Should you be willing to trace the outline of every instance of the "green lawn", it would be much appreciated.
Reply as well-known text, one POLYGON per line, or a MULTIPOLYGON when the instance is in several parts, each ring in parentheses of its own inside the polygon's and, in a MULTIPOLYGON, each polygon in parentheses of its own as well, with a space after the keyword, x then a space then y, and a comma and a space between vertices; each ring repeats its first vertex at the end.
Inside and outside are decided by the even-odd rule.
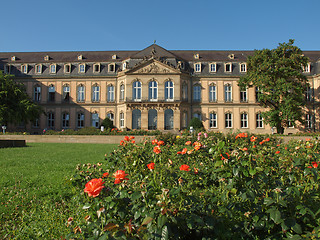
POLYGON ((114 144, 82 144, 60 143, 29 143, 28 147, 20 148, 12 148, 0 149, 0 235, 0 239, 57 239, 64 235, 68 231, 65 225, 68 215, 69 209, 80 207, 72 202, 71 188, 66 180, 71 177, 77 164, 82 163, 97 163, 104 160, 104 155, 118 146, 114 144))

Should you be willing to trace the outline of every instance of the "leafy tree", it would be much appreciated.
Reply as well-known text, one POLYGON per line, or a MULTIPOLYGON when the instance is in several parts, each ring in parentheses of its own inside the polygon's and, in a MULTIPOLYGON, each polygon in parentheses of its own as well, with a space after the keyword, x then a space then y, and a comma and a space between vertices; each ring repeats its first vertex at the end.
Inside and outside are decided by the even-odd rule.
POLYGON ((200 129, 204 128, 202 121, 198 118, 194 117, 195 118, 192 118, 189 124, 188 128, 189 130, 191 125, 192 126, 194 130, 195 129, 200 129))
POLYGON ((249 56, 247 64, 247 74, 239 80, 239 85, 241 88, 252 87, 256 87, 259 89, 258 100, 262 106, 267 108, 262 114, 264 122, 270 124, 270 126, 277 128, 277 133, 283 133, 289 122, 293 124, 297 121, 302 123, 303 109, 305 102, 304 98, 306 89, 308 85, 306 76, 303 73, 303 68, 307 66, 308 62, 308 58, 304 56, 301 50, 296 46, 294 46, 294 40, 290 39, 288 43, 282 43, 275 49, 271 49, 256 50, 253 56, 249 56))
POLYGON ((14 81, 13 76, 4 74, 0 70, 0 124, 8 125, 8 123, 12 123, 16 124, 22 122, 27 123, 28 121, 32 121, 39 117, 42 112, 41 107, 32 101, 26 92, 23 84, 20 84, 14 81))
POLYGON ((107 117, 102 121, 101 126, 104 126, 106 130, 107 129, 114 128, 113 123, 114 122, 107 117))

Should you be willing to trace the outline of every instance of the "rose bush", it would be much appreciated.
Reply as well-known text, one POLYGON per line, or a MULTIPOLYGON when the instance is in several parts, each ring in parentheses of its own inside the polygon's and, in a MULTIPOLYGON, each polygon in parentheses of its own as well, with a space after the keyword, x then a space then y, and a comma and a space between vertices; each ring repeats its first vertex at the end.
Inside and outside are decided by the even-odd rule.
POLYGON ((178 136, 162 136, 152 141, 147 140, 142 144, 135 144, 130 137, 125 137, 122 144, 108 156, 104 162, 98 164, 99 167, 92 168, 87 165, 79 165, 72 179, 79 205, 83 206, 84 218, 80 221, 74 221, 70 226, 71 232, 69 238, 100 239, 257 239, 300 239, 305 238, 316 239, 320 237, 319 150, 319 142, 315 140, 292 142, 285 144, 270 136, 257 136, 249 134, 225 134, 201 133, 190 136, 186 133, 178 136), (88 193, 86 185, 93 179, 98 179, 103 176, 104 186, 97 195, 88 193))

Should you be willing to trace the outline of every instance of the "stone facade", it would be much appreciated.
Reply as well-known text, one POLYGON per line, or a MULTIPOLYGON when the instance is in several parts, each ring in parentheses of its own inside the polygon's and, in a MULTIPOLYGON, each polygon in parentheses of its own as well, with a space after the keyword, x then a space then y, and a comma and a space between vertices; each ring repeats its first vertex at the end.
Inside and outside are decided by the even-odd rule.
MULTIPOLYGON (((0 69, 15 76, 16 80, 25 84, 28 93, 32 99, 42 105, 45 112, 38 121, 24 126, 9 126, 9 130, 24 130, 34 133, 41 133, 43 129, 77 129, 89 126, 99 127, 102 120, 107 117, 111 118, 118 129, 140 129, 179 130, 187 127, 192 117, 197 117, 201 119, 206 129, 214 131, 227 132, 231 130, 249 131, 259 133, 271 133, 271 126, 265 125, 259 115, 264 110, 256 100, 255 88, 250 88, 245 91, 240 91, 237 83, 240 77, 246 74, 246 61, 248 56, 252 55, 254 51, 169 51, 154 44, 140 51, 69 52, 0 53, 0 69)), ((306 114, 306 126, 285 129, 287 134, 301 130, 318 130, 319 126, 318 100, 320 83, 318 66, 319 62, 320 52, 316 51, 308 51, 303 53, 310 58, 310 64, 305 72, 310 82, 309 101, 306 114)))

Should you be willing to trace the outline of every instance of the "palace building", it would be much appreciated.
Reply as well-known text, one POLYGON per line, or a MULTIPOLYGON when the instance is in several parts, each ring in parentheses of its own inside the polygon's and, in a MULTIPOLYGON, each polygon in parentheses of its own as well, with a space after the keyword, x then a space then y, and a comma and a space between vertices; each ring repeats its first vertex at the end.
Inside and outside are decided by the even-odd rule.
MULTIPOLYGON (((43 129, 78 129, 90 126, 99 127, 101 122, 104 118, 109 117, 117 128, 121 129, 178 130, 186 128, 193 117, 201 119, 206 129, 215 131, 226 132, 230 130, 236 130, 260 133, 271 133, 272 129, 264 123, 260 113, 265 109, 260 106, 256 99, 257 93, 255 88, 240 89, 237 84, 240 77, 246 74, 247 67, 246 63, 248 56, 252 55, 254 51, 229 51, 179 50, 169 51, 154 44, 140 51, 102 51, 56 52, 34 52, 0 53, 0 69, 7 73, 13 74, 16 80, 25 84, 28 94, 43 107, 45 113, 33 123, 19 126, 9 126, 9 130, 16 130, 23 129, 35 134, 41 133, 43 129)), ((306 121, 305 126, 291 127, 285 130, 287 134, 301 130, 315 131, 319 129, 319 107, 318 102, 320 79, 320 51, 304 51, 304 55, 310 58, 310 64, 304 69, 311 86, 306 92, 306 97, 308 105, 305 117, 306 121)))

